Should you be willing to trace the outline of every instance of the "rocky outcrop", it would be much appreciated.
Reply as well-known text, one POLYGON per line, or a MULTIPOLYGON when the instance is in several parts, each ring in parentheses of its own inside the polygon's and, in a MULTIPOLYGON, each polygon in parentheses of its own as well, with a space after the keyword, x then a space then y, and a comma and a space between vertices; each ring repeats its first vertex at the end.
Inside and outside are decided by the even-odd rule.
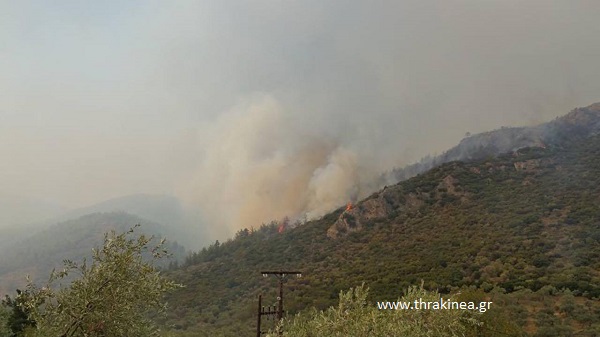
POLYGON ((406 193, 402 191, 400 186, 395 186, 391 187, 387 187, 356 205, 348 208, 341 214, 333 225, 327 230, 327 237, 334 239, 362 229, 366 223, 377 220, 385 219, 389 217, 392 212, 402 212, 413 211, 420 208, 424 203, 423 199, 429 196, 425 193, 406 193))
POLYGON ((356 211, 350 210, 345 210, 340 216, 336 222, 328 229, 327 234, 328 238, 336 238, 342 235, 346 235, 351 232, 357 231, 362 229, 362 225, 360 221, 358 221, 356 211))
MULTIPOLYGON (((565 115, 550 122, 530 127, 505 127, 492 131, 466 137, 456 146, 439 156, 425 158, 420 162, 401 169, 397 169, 381 177, 382 181, 396 183, 410 178, 442 164, 454 161, 478 160, 505 154, 512 154, 514 158, 523 157, 512 163, 515 170, 531 176, 523 181, 523 185, 534 185, 536 173, 544 166, 551 165, 557 170, 561 169, 560 165, 556 165, 551 159, 527 159, 528 150, 534 148, 545 148, 549 146, 560 145, 568 141, 600 134, 600 102, 584 108, 578 108, 565 115)), ((457 199, 463 202, 469 200, 469 194, 464 191, 455 177, 448 175, 441 178, 437 186, 426 193, 417 189, 411 192, 403 191, 399 185, 388 187, 342 213, 336 221, 327 231, 329 238, 336 238, 362 229, 367 223, 390 217, 392 213, 409 212, 420 208, 427 202, 436 202, 447 203, 457 199)), ((484 167, 471 167, 469 172, 479 175, 512 169, 510 164, 495 166, 487 162, 484 167)))
POLYGON ((437 192, 444 191, 451 195, 457 196, 461 196, 465 194, 463 192, 458 190, 457 188, 458 180, 456 179, 451 175, 447 175, 440 183, 437 188, 437 192))
POLYGON ((516 171, 529 172, 535 173, 539 171, 542 167, 555 166, 555 161, 550 158, 542 158, 540 159, 532 159, 521 161, 514 162, 513 164, 516 171))
POLYGON ((425 192, 418 188, 410 192, 405 191, 400 185, 385 188, 379 192, 364 200, 356 205, 351 205, 345 209, 327 231, 327 237, 334 239, 345 236, 350 233, 362 230, 366 224, 375 221, 383 220, 387 219, 394 214, 417 212, 425 205, 428 200, 440 201, 446 195, 450 195, 456 197, 462 201, 468 199, 468 195, 459 184, 459 180, 451 175, 445 175, 439 182, 437 186, 430 191, 425 192))
POLYGON ((533 171, 539 167, 541 163, 541 159, 533 159, 529 160, 520 162, 516 162, 515 161, 514 166, 517 171, 533 171))

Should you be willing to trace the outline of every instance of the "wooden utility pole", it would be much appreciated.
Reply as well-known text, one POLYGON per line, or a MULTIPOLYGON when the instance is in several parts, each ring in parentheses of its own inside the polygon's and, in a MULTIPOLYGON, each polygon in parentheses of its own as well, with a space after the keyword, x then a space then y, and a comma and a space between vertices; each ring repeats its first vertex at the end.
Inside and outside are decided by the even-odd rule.
POLYGON ((258 300, 258 306, 257 325, 256 334, 257 337, 261 337, 261 326, 262 308, 262 295, 259 295, 258 300))
MULTIPOLYGON (((301 272, 297 271, 262 271, 261 273, 263 277, 267 277, 270 275, 274 275, 279 281, 279 289, 278 304, 276 310, 269 306, 267 310, 262 306, 262 295, 259 295, 259 301, 257 317, 257 337, 260 337, 263 332, 261 330, 261 317, 264 316, 272 317, 272 315, 276 315, 277 320, 278 324, 283 318, 284 311, 283 302, 283 286, 284 278, 288 275, 296 275, 297 277, 301 277, 301 272)), ((282 336, 282 329, 278 327, 278 334, 282 336)))

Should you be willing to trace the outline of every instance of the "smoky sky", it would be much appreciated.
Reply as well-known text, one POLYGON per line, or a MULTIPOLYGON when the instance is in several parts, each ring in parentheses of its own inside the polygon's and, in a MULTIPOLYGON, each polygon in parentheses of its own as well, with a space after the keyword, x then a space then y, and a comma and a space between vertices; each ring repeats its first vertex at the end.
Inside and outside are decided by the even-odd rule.
POLYGON ((597 23, 598 1, 475 1, 268 1, 115 1, 93 2, 67 1, 3 1, 0 10, 0 194, 34 199, 72 208, 132 193, 164 193, 178 196, 224 232, 285 216, 316 216, 370 192, 372 178, 385 170, 413 162, 425 155, 439 153, 459 142, 466 132, 480 132, 508 125, 529 125, 547 121, 576 107, 600 101, 600 27, 597 23))

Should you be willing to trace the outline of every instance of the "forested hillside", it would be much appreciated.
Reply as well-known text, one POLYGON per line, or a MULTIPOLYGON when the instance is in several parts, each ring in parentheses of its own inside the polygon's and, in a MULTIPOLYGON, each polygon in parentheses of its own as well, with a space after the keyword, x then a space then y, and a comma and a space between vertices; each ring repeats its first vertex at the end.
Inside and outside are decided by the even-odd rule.
POLYGON ((592 134, 582 136, 572 133, 572 137, 553 143, 524 148, 498 156, 467 162, 449 162, 408 180, 389 186, 354 205, 338 209, 318 220, 292 226, 273 223, 259 228, 239 231, 234 240, 215 244, 189 257, 182 268, 171 271, 169 276, 187 286, 170 297, 170 316, 166 323, 183 336, 208 336, 250 334, 254 326, 257 295, 263 293, 268 305, 275 302, 276 280, 261 278, 260 271, 266 269, 297 269, 303 271, 303 278, 289 280, 286 286, 286 304, 290 314, 312 307, 323 309, 337 302, 338 292, 364 283, 371 288, 369 300, 394 300, 402 295, 402 290, 423 280, 426 288, 449 292, 468 289, 494 299, 496 306, 486 317, 504 318, 494 324, 505 333, 516 330, 538 336, 595 336, 600 330, 598 298, 600 294, 600 212, 598 206, 600 191, 600 136, 592 134))

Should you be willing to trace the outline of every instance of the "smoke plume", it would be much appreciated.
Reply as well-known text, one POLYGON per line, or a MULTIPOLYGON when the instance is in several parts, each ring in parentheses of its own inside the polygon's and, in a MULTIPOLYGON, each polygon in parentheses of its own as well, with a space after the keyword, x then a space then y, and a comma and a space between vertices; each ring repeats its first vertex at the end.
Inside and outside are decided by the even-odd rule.
POLYGON ((230 230, 260 225, 269 221, 289 217, 293 220, 303 218, 314 218, 361 196, 362 189, 361 180, 368 176, 360 165, 359 153, 341 144, 331 136, 311 134, 294 127, 293 120, 285 118, 284 108, 271 96, 259 95, 246 100, 221 116, 198 136, 198 148, 204 151, 194 154, 201 158, 185 193, 196 206, 201 208, 203 216, 210 223, 224 225, 230 230))
MULTIPOLYGON (((458 143, 468 131, 473 134, 506 126, 533 125, 600 100, 599 1, 532 0, 528 1, 418 0, 386 1, 331 0, 279 1, 268 0, 236 1, 211 0, 79 2, 23 1, 0 1, 0 40, 5 51, 0 58, 0 162, 0 198, 43 200, 71 209, 135 193, 174 195, 186 201, 222 239, 235 230, 286 216, 293 218, 315 217, 381 187, 373 182, 382 172, 420 161, 423 156, 439 154, 458 143)), ((16 210, 6 219, 17 219, 22 215, 16 210)))

